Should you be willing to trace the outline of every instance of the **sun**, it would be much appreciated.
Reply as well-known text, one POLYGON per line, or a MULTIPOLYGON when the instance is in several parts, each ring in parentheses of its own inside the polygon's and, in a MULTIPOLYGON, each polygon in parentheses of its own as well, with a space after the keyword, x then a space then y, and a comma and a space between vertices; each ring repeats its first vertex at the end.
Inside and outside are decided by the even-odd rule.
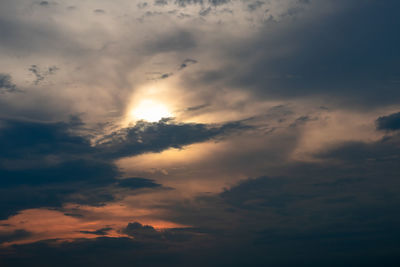
POLYGON ((147 99, 141 101, 131 110, 130 115, 136 120, 144 120, 150 122, 156 122, 163 118, 166 118, 173 117, 172 113, 168 110, 167 106, 159 102, 152 100, 147 99))

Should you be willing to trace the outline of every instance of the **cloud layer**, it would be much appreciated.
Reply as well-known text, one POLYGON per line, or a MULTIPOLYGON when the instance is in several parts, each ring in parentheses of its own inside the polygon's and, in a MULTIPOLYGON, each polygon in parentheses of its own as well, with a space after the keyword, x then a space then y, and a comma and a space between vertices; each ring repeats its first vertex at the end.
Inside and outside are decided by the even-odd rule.
POLYGON ((368 266, 399 266, 399 183, 400 115, 399 96, 400 72, 398 1, 312 0, 239 0, 63 1, 3 0, 0 4, 0 253, 0 266, 368 266), (146 122, 147 115, 157 119, 146 122))

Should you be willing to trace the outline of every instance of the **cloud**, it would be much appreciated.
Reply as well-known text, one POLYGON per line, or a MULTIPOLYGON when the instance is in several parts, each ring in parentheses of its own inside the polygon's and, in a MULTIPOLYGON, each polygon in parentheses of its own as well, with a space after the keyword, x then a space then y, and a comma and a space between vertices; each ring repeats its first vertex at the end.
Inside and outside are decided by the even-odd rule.
POLYGON ((323 151, 316 153, 316 157, 324 159, 328 159, 339 160, 349 163, 354 164, 363 163, 375 164, 381 162, 392 163, 390 162, 395 162, 400 159, 397 155, 397 150, 400 143, 400 136, 396 135, 389 137, 385 137, 375 142, 371 142, 351 141, 342 143, 333 147, 327 148, 323 151))
POLYGON ((42 1, 38 4, 42 6, 48 6, 49 4, 49 2, 47 1, 42 1))
POLYGON ((209 104, 203 104, 201 105, 200 105, 189 107, 185 110, 187 111, 195 111, 203 109, 209 106, 209 104))
POLYGON ((59 69, 57 66, 54 66, 48 67, 46 71, 42 71, 39 66, 35 65, 31 65, 31 66, 29 69, 29 71, 33 73, 36 78, 36 79, 34 82, 35 85, 37 85, 44 80, 47 76, 55 74, 59 69))
POLYGON ((212 10, 211 7, 208 7, 208 8, 201 10, 199 13, 200 16, 207 16, 211 11, 212 10))
POLYGON ((93 231, 79 231, 82 233, 88 234, 101 235, 103 236, 108 234, 109 231, 113 229, 109 227, 105 227, 107 228, 103 228, 93 231))
MULTIPOLYGON (((180 71, 188 67, 189 66, 197 63, 197 61, 193 59, 185 59, 181 64, 179 67, 177 71, 180 71)), ((153 74, 159 75, 160 74, 162 75, 155 77, 157 78, 152 78, 149 80, 159 80, 166 79, 174 75, 174 73, 173 72, 165 73, 162 74, 157 72, 155 73, 150 73, 153 74)))
POLYGON ((184 7, 188 5, 200 4, 202 5, 206 2, 207 2, 212 5, 217 6, 225 4, 230 2, 230 0, 210 0, 206 1, 200 0, 175 0, 175 4, 176 4, 179 6, 184 7))
POLYGON ((196 64, 197 62, 196 60, 192 59, 185 59, 182 63, 179 69, 180 69, 180 70, 185 68, 189 66, 189 65, 196 64))
MULTIPOLYGON (((111 223, 92 228, 76 228, 72 232, 95 239, 53 240, 2 248, 1 264, 7 266, 52 265, 72 266, 292 266, 398 265, 399 215, 399 112, 382 116, 372 123, 383 110, 391 110, 397 105, 399 77, 398 1, 325 1, 291 0, 247 1, 210 0, 129 1, 104 2, 99 10, 95 1, 80 1, 72 13, 64 3, 4 0, 0 5, 1 58, 0 83, 0 217, 5 218, 25 209, 57 209, 69 219, 89 224, 105 218, 92 210, 118 212, 108 220, 119 220, 120 210, 138 211, 138 215, 128 216, 119 227, 111 223), (128 108, 130 99, 139 100, 146 95, 166 100, 185 119, 185 123, 170 118, 151 123, 142 121, 121 129, 115 129, 128 108), (158 230, 155 222, 160 220, 190 227, 158 230), (65 120, 69 113, 82 114, 86 124, 77 117, 65 120), (102 132, 109 133, 97 142, 90 142, 102 132), (35 86, 29 88, 27 73, 35 86), (147 79, 146 73, 154 74, 155 79, 147 79), (107 10, 113 16, 101 16, 107 10), (11 94, 21 89, 25 94, 11 94)), ((0 242, 28 240, 30 233, 18 227, 3 225, 0 242)))
POLYGON ((208 2, 215 6, 217 6, 229 3, 231 1, 229 0, 208 0, 208 2))
POLYGON ((3 148, 0 153, 0 157, 4 160, 9 159, 21 159, 26 158, 26 155, 31 155, 33 160, 38 157, 42 157, 47 154, 57 154, 72 155, 76 154, 81 155, 89 153, 93 151, 88 140, 82 137, 72 134, 73 125, 64 122, 50 123, 23 120, 1 119, 2 129, 0 136, 0 143, 3 148))
MULTIPOLYGON (((399 56, 395 51, 400 42, 395 31, 396 26, 392 24, 397 15, 394 11, 400 6, 398 1, 389 1, 384 4, 372 1, 361 4, 355 1, 341 1, 325 3, 314 2, 306 3, 293 1, 284 12, 274 10, 273 21, 266 19, 261 23, 258 34, 244 40, 220 45, 213 61, 218 67, 208 63, 210 67, 202 69, 204 75, 189 73, 183 79, 184 85, 198 88, 209 87, 222 87, 243 89, 263 99, 284 101, 288 100, 311 99, 322 102, 329 98, 330 105, 351 107, 352 109, 383 106, 397 103, 393 100, 399 98, 398 84, 393 80, 398 80, 398 74, 394 70, 398 68, 399 56), (377 97, 376 91, 384 92, 377 97), (333 40, 332 35, 341 37, 333 40)), ((273 8, 272 4, 264 4, 265 8, 273 8)))
POLYGON ((7 74, 4 74, 0 73, 0 94, 1 94, 5 92, 15 92, 17 91, 17 87, 16 86, 12 81, 11 76, 7 74))
POLYGON ((177 51, 185 51, 196 47, 196 41, 195 37, 191 32, 183 30, 176 30, 178 31, 173 31, 169 33, 164 33, 159 35, 153 40, 148 42, 146 46, 148 52, 153 54, 158 53, 163 53, 177 51))
POLYGON ((157 241, 165 244, 176 243, 180 243, 188 245, 189 242, 205 238, 205 233, 201 229, 187 228, 173 228, 169 229, 157 230, 153 227, 149 225, 144 225, 138 222, 132 222, 127 225, 122 231, 124 233, 132 237, 136 240, 141 241, 148 241, 152 242, 157 241))
POLYGON ((166 0, 154 0, 154 5, 163 6, 168 5, 168 1, 166 0))
POLYGON ((253 11, 261 7, 266 3, 262 1, 255 1, 253 2, 248 4, 248 7, 249 11, 253 11))
POLYGON ((162 238, 162 234, 154 229, 152 226, 148 225, 143 225, 137 222, 132 222, 134 223, 129 223, 125 229, 124 228, 123 233, 127 234, 134 237, 139 240, 154 239, 160 239, 162 238))
POLYGON ((176 0, 175 3, 180 6, 183 7, 187 6, 185 5, 199 4, 203 4, 203 0, 176 0))
POLYGON ((395 131, 400 129, 400 112, 396 113, 395 113, 385 116, 379 117, 376 121, 377 128, 378 130, 382 130, 395 131))
POLYGON ((91 205, 97 205, 114 200, 113 187, 134 190, 145 188, 154 189, 164 188, 150 179, 136 177, 121 179, 122 174, 110 159, 116 159, 127 156, 137 155, 148 152, 161 151, 172 147, 179 148, 194 143, 222 137, 228 134, 248 129, 248 127, 237 122, 214 126, 203 124, 192 124, 176 123, 170 120, 163 120, 153 123, 143 121, 130 128, 123 129, 106 137, 103 143, 92 146, 87 138, 75 134, 76 129, 84 126, 78 118, 72 117, 70 122, 58 122, 50 123, 22 120, 3 119, 1 123, 0 142, 2 149, 0 153, 0 176, 1 194, 0 217, 5 218, 22 209, 41 207, 61 207, 65 201, 91 205))
POLYGON ((252 128, 240 122, 231 122, 220 125, 209 125, 198 123, 177 123, 169 119, 163 119, 158 122, 152 122, 138 121, 133 127, 129 127, 113 133, 98 141, 96 147, 104 158, 117 158, 141 154, 147 152, 159 152, 168 148, 181 148, 186 145, 210 140, 222 137, 229 134, 246 130, 252 128))
POLYGON ((148 5, 148 3, 146 2, 140 2, 142 3, 138 3, 137 6, 139 9, 142 9, 147 7, 148 5))
POLYGON ((140 188, 151 188, 160 187, 161 185, 156 183, 152 180, 150 179, 134 177, 135 178, 130 177, 132 178, 126 178, 122 179, 117 182, 117 186, 125 188, 137 189, 140 188))
POLYGON ((96 9, 92 11, 95 13, 98 14, 104 14, 107 12, 103 9, 96 9))
POLYGON ((11 232, 0 232, 0 244, 7 242, 10 242, 23 239, 30 236, 32 234, 22 229, 18 229, 11 232))

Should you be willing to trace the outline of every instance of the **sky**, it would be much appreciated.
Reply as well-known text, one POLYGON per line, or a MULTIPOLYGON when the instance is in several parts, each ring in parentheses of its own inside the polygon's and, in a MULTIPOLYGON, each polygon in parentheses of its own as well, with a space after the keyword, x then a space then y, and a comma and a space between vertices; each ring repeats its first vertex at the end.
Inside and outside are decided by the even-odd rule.
POLYGON ((288 266, 400 266, 400 37, 399 0, 116 0, 112 1, 100 0, 0 0, 0 266, 7 266, 288 266))

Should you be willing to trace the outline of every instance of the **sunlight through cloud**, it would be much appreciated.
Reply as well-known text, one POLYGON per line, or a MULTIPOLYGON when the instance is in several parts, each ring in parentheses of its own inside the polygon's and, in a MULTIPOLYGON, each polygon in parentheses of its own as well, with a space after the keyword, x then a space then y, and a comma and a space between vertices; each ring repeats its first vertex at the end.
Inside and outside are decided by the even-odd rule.
POLYGON ((143 120, 151 122, 156 122, 163 118, 166 118, 173 117, 172 113, 171 113, 165 105, 156 101, 147 99, 139 102, 139 104, 132 109, 130 113, 131 117, 135 120, 143 120))

